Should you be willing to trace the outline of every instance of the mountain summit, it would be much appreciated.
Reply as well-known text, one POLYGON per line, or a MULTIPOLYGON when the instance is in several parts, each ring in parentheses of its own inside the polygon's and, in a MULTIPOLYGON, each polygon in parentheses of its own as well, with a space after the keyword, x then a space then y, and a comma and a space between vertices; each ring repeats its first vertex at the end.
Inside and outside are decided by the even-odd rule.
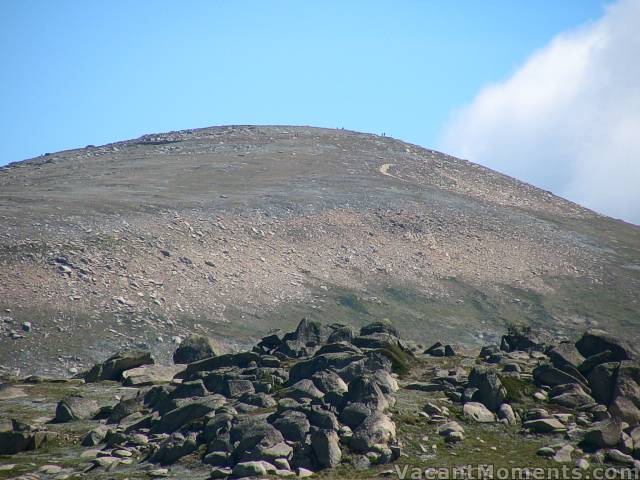
POLYGON ((285 126, 227 126, 150 135, 128 141, 49 154, 0 168, 0 334, 4 337, 0 357, 2 368, 27 372, 52 372, 85 367, 125 346, 150 348, 158 358, 167 358, 180 340, 193 331, 213 336, 229 348, 247 345, 273 328, 293 328, 303 317, 362 325, 390 317, 404 335, 426 343, 431 337, 472 346, 496 340, 508 324, 534 325, 560 337, 595 326, 637 340, 640 321, 640 228, 600 215, 544 191, 464 160, 386 137, 341 130, 285 126))

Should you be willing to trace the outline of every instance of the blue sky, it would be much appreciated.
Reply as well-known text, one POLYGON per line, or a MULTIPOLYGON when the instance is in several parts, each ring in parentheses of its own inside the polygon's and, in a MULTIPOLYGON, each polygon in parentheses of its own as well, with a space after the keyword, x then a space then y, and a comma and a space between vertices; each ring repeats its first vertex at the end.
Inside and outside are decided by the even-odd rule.
POLYGON ((224 124, 303 124, 351 129, 390 135, 426 146, 436 146, 441 131, 452 112, 470 102, 483 86, 507 78, 537 49, 549 42, 556 34, 596 20, 603 14, 605 2, 588 0, 508 1, 415 1, 393 2, 371 1, 111 1, 107 2, 7 0, 0 3, 0 54, 3 62, 0 78, 0 165, 53 151, 132 138, 147 133, 224 124))

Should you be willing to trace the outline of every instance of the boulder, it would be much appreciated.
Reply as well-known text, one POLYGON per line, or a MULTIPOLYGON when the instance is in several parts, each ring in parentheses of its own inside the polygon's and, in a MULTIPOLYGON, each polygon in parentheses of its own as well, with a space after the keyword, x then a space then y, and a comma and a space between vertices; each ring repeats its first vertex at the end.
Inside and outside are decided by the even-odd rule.
POLYGON ((514 327, 509 329, 509 332, 505 335, 503 335, 501 340, 500 349, 507 352, 520 351, 544 351, 545 347, 545 343, 549 340, 548 336, 540 332, 534 332, 528 327, 518 328, 514 327))
POLYGON ((248 478, 263 477, 271 473, 275 473, 277 469, 272 465, 264 461, 247 461, 238 463, 234 466, 231 475, 234 478, 248 478))
POLYGON ((0 455, 11 455, 26 450, 30 450, 33 435, 32 434, 30 426, 16 420, 12 420, 0 419, 0 455))
POLYGON ((609 411, 614 418, 624 421, 632 425, 636 425, 640 424, 640 363, 636 362, 623 361, 618 369, 616 377, 615 384, 612 394, 612 399, 609 407, 609 411))
POLYGON ((144 409, 144 398, 141 396, 136 396, 134 397, 123 398, 112 408, 107 421, 109 423, 118 423, 133 413, 140 412, 144 409))
POLYGON ((174 463, 179 459, 194 452, 197 448, 197 435, 195 432, 191 432, 186 436, 180 433, 175 433, 162 443, 157 451, 151 456, 150 461, 155 463, 159 463, 162 465, 169 465, 174 463))
POLYGON ((80 395, 72 395, 65 398, 58 402, 55 415, 54 422, 61 423, 79 420, 85 420, 90 419, 97 414, 100 409, 99 404, 95 400, 86 398, 80 395))
POLYGON ((342 394, 348 391, 348 386, 339 375, 332 371, 323 370, 313 374, 312 378, 311 378, 315 386, 324 393, 335 392, 342 394))
POLYGON ((209 442, 230 431, 234 419, 234 415, 228 412, 221 412, 209 419, 205 425, 203 435, 205 441, 209 442))
POLYGON ((104 439, 108 430, 108 429, 105 425, 101 425, 86 433, 81 439, 81 445, 86 447, 90 447, 95 446, 101 443, 104 439))
POLYGON ((318 465, 323 468, 334 468, 339 465, 342 457, 342 453, 340 447, 338 434, 333 430, 318 430, 311 436, 311 444, 318 465))
POLYGON ((558 420, 554 418, 540 418, 538 419, 534 419, 528 420, 523 423, 523 428, 527 429, 534 433, 539 433, 546 434, 544 433, 562 432, 566 431, 566 427, 558 420))
POLYGON ((493 413, 485 407, 482 403, 474 402, 464 403, 463 410, 463 414, 465 418, 468 418, 480 423, 490 423, 495 421, 495 417, 493 413))
POLYGON ((570 365, 575 368, 577 368, 583 363, 585 359, 575 346, 575 344, 568 342, 564 342, 550 349, 547 353, 551 361, 556 368, 560 368, 566 365, 570 365))
POLYGON ((289 382, 294 383, 302 379, 306 379, 310 378, 317 372, 325 370, 331 370, 338 371, 355 362, 362 361, 366 357, 350 352, 336 352, 334 353, 327 353, 319 354, 310 359, 298 362, 289 370, 289 382))
POLYGON ((259 354, 254 352, 239 352, 241 353, 225 354, 208 358, 188 364, 184 374, 184 378, 190 378, 199 372, 206 371, 211 371, 223 368, 233 367, 242 368, 246 368, 253 364, 258 364, 261 358, 259 354))
POLYGON ((101 364, 96 364, 90 371, 83 375, 86 382, 93 382, 107 380, 113 380, 118 381, 122 379, 122 375, 124 371, 146 365, 155 364, 150 352, 138 350, 129 350, 114 355, 101 364))
POLYGON ((384 394, 389 396, 395 393, 399 388, 397 381, 391 375, 388 371, 380 369, 381 370, 377 370, 371 374, 372 379, 382 392, 384 394))
POLYGON ((620 422, 613 420, 607 420, 605 421, 596 423, 584 433, 583 442, 582 442, 585 447, 595 450, 603 448, 609 448, 614 447, 619 444, 622 439, 622 428, 620 422))
POLYGON ((138 387, 169 383, 172 381, 174 376, 182 370, 182 366, 155 365, 151 364, 126 370, 122 372, 123 383, 125 386, 138 387))
POLYGON ((620 363, 618 362, 610 362, 597 365, 588 375, 587 379, 594 398, 600 404, 608 406, 611 402, 617 374, 620 363))
POLYGON ((352 429, 357 428, 366 418, 372 414, 373 410, 366 405, 362 403, 350 403, 341 412, 339 417, 340 421, 352 429))
POLYGON ((181 342, 173 354, 173 361, 177 364, 187 364, 215 356, 221 352, 216 352, 213 343, 211 339, 202 335, 196 334, 191 334, 181 342))
POLYGON ((357 452, 364 453, 385 448, 390 443, 395 441, 396 431, 395 425, 388 416, 378 411, 374 411, 371 415, 366 418, 354 432, 350 440, 349 444, 352 449, 357 452))
POLYGON ((310 429, 310 423, 305 414, 297 411, 285 411, 283 414, 274 419, 272 423, 275 428, 280 431, 284 438, 289 441, 296 442, 304 442, 307 434, 310 429))
POLYGON ((444 357, 445 351, 444 345, 440 342, 437 342, 431 346, 424 351, 424 354, 430 355, 436 357, 444 357))
POLYGON ((399 346, 399 341, 398 337, 387 333, 373 333, 368 335, 361 335, 353 338, 351 342, 360 349, 384 349, 393 346, 399 346))
POLYGON ((506 390, 503 386, 495 370, 481 367, 476 367, 471 372, 469 376, 469 386, 478 389, 473 396, 473 400, 482 403, 491 411, 496 411, 506 398, 507 394, 506 390))
POLYGON ((577 368, 583 375, 587 375, 597 366, 604 363, 611 363, 618 362, 615 354, 611 350, 608 350, 595 354, 585 359, 585 361, 577 368))
POLYGON ((518 420, 510 404, 504 403, 499 407, 497 415, 499 419, 503 421, 509 425, 516 425, 518 420))
POLYGON ((617 361, 632 360, 635 356, 635 350, 625 341, 615 337, 602 330, 592 329, 584 333, 580 339, 576 343, 576 347, 581 354, 585 357, 589 357, 608 350, 613 353, 613 357, 610 361, 617 361))
POLYGON ((265 393, 247 393, 240 397, 240 402, 246 404, 255 406, 261 408, 268 408, 276 406, 277 402, 273 398, 273 397, 265 393))
POLYGON ((567 408, 576 409, 590 405, 595 405, 595 400, 588 394, 584 390, 579 384, 565 384, 563 385, 559 385, 553 388, 549 393, 550 402, 567 408))
MULTIPOLYGON (((267 418, 263 416, 253 416, 245 419, 233 426, 230 432, 230 440, 235 446, 232 457, 235 462, 276 458, 276 454, 268 450, 284 443, 284 437, 275 427, 267 422, 267 418)), ((286 455, 289 456, 292 452, 288 448, 286 455)), ((278 455, 285 455, 282 452, 278 455)))
POLYGON ((547 364, 544 364, 537 367, 533 370, 533 376, 536 382, 541 385, 547 385, 552 387, 560 385, 575 383, 584 385, 584 383, 579 379, 564 371, 547 364))
POLYGON ((374 322, 364 326, 360 330, 360 336, 367 336, 375 334, 386 334, 395 337, 400 337, 398 330, 389 322, 382 321, 380 322, 374 322))
POLYGON ((327 339, 327 343, 346 342, 350 342, 355 337, 355 333, 353 327, 345 325, 340 326, 336 326, 333 330, 327 339))
POLYGON ((226 381, 226 383, 224 391, 224 395, 231 398, 237 398, 242 396, 246 394, 251 394, 255 393, 255 389, 253 384, 250 380, 240 379, 231 379, 226 381))
POLYGON ((197 379, 199 380, 186 381, 176 387, 174 391, 170 394, 170 398, 174 399, 196 397, 203 397, 208 395, 208 391, 201 379, 197 379))
POLYGON ((356 403, 363 404, 372 410, 384 411, 389 405, 387 399, 378 385, 373 376, 369 375, 356 378, 349 383, 348 391, 345 395, 346 400, 351 403, 356 403))
POLYGON ((321 399, 325 394, 315 386, 312 380, 308 379, 304 379, 295 383, 281 392, 281 395, 297 400, 301 400, 308 399, 312 400, 321 399))
POLYGON ((182 406, 168 412, 152 426, 151 433, 171 433, 178 429, 182 426, 196 419, 201 418, 223 406, 226 402, 225 398, 219 395, 212 395, 195 401, 187 403, 182 406))

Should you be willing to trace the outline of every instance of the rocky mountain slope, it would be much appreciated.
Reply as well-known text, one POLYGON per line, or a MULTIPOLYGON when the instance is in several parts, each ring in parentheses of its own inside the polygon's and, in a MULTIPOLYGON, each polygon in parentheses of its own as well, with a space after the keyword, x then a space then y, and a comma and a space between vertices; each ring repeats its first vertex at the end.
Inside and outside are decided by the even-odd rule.
POLYGON ((249 345, 275 327, 293 328, 302 317, 359 326, 389 317, 403 334, 424 343, 434 338, 471 347, 496 340, 508 324, 532 324, 559 338, 596 326, 637 341, 639 334, 640 228, 597 214, 543 191, 469 162, 390 138, 341 130, 295 127, 233 126, 149 135, 125 142, 54 153, 0 168, 0 364, 3 371, 17 374, 77 372, 125 347, 149 348, 158 360, 168 359, 177 342, 193 331, 215 337, 221 347, 233 350, 249 345))

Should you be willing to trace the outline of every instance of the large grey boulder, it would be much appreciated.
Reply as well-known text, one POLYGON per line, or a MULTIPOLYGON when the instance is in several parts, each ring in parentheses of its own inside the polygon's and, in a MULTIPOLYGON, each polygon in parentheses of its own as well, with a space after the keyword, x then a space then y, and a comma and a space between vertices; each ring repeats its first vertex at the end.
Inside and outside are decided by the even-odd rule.
POLYGON ((122 379, 122 375, 124 371, 146 365, 155 364, 150 352, 139 350, 128 350, 116 354, 109 358, 101 364, 97 364, 88 372, 83 375, 86 382, 92 382, 108 380, 113 380, 118 381, 122 379))
POLYGON ((537 367, 533 370, 533 376, 536 381, 537 382, 542 385, 547 385, 553 387, 559 385, 569 384, 574 383, 584 385, 586 383, 577 370, 575 376, 560 369, 547 364, 544 364, 537 367))
POLYGON ((506 398, 507 394, 506 390, 502 384, 495 370, 481 367, 476 367, 470 373, 468 383, 470 387, 478 389, 473 396, 473 400, 482 403, 491 411, 496 411, 506 398))
POLYGON ((495 422, 495 415, 489 410, 482 403, 476 402, 469 402, 464 404, 463 409, 463 414, 465 418, 471 419, 479 423, 490 423, 495 422))
POLYGON ((152 433, 170 433, 175 431, 187 423, 197 419, 201 418, 223 406, 226 402, 225 398, 219 395, 212 395, 195 401, 187 403, 179 407, 164 414, 152 427, 152 433))
POLYGON ((320 371, 329 370, 339 371, 351 364, 365 359, 365 356, 346 351, 346 352, 325 353, 317 355, 310 359, 301 361, 295 364, 289 371, 289 381, 293 383, 302 379, 311 378, 316 373, 320 371))
POLYGON ((356 403, 365 405, 372 410, 378 411, 382 411, 389 407, 389 403, 387 399, 373 376, 368 375, 357 377, 348 384, 348 391, 345 395, 345 399, 351 403, 356 403))
POLYGON ((158 365, 152 364, 150 365, 145 365, 127 370, 122 371, 123 385, 127 386, 136 387, 148 386, 161 384, 170 383, 175 375, 181 371, 183 367, 175 365, 174 366, 166 365, 158 365))
POLYGON ((85 420, 90 419, 97 414, 100 409, 98 402, 92 399, 86 398, 80 395, 72 395, 65 398, 58 402, 55 415, 54 422, 61 423, 79 420, 85 420))
POLYGON ((311 436, 311 443, 318 465, 323 468, 334 468, 339 465, 342 457, 342 454, 339 443, 339 438, 335 430, 318 430, 311 436))
POLYGON ((591 329, 584 333, 580 339, 576 343, 576 347, 581 354, 586 358, 607 351, 612 352, 613 356, 610 361, 617 361, 632 360, 636 355, 635 350, 625 341, 615 337, 602 330, 596 329, 591 329))
POLYGON ((280 431, 286 440, 294 442, 304 442, 307 434, 310 429, 310 423, 305 414, 301 412, 288 410, 282 413, 281 415, 274 419, 272 423, 274 427, 280 431))
POLYGON ((350 342, 355 337, 355 333, 353 327, 346 325, 331 327, 334 329, 327 339, 327 343, 346 342, 350 342))
POLYGON ((246 368, 253 364, 259 364, 261 358, 259 354, 254 352, 239 352, 241 353, 225 354, 214 357, 207 358, 188 364, 183 376, 186 378, 190 378, 200 372, 207 371, 211 371, 223 368, 233 367, 242 368, 246 368))
POLYGON ((365 453, 371 451, 384 449, 390 443, 395 441, 396 433, 396 428, 394 422, 386 415, 378 411, 374 411, 371 415, 366 418, 354 432, 349 443, 350 447, 356 452, 365 453))
POLYGON ((31 430, 28 425, 22 423, 15 420, 0 419, 0 455, 10 455, 29 449, 32 436, 31 430))
POLYGON ((360 332, 360 336, 366 336, 376 334, 385 334, 396 337, 400 336, 398 331, 390 322, 383 321, 379 322, 374 322, 361 327, 360 332))
POLYGON ((307 399, 312 400, 316 400, 321 399, 324 395, 324 393, 316 387, 312 380, 308 379, 303 379, 282 391, 281 395, 297 400, 303 400, 307 399))
POLYGON ((372 414, 373 410, 366 405, 362 403, 350 403, 344 408, 340 414, 339 418, 342 423, 353 429, 357 428, 366 418, 372 414))
MULTIPOLYGON (((269 424, 265 416, 248 417, 232 427, 230 434, 230 440, 235 446, 232 457, 235 462, 264 459, 276 456, 272 453, 268 453, 269 449, 284 443, 284 438, 280 431, 276 429, 273 425, 269 424)), ((286 454, 290 455, 292 450, 287 450, 286 454)))
POLYGON ((191 432, 186 436, 180 433, 175 433, 162 443, 157 451, 151 456, 150 461, 155 463, 159 463, 162 465, 169 465, 174 463, 179 459, 194 452, 197 448, 197 435, 195 432, 191 432))
POLYGON ((550 402, 567 408, 576 409, 596 404, 595 400, 588 394, 584 390, 581 385, 574 383, 555 386, 549 393, 550 402))
POLYGON ((587 378, 589 386, 592 392, 592 395, 598 403, 608 406, 611 402, 616 381, 617 374, 620 363, 618 362, 606 362, 598 365, 591 370, 587 378))
POLYGON ((585 359, 581 353, 579 352, 574 343, 567 342, 563 342, 550 349, 547 353, 551 361, 556 368, 560 368, 567 365, 577 368, 583 363, 585 359))
POLYGON ((182 341, 173 354, 173 361, 177 364, 187 364, 215 356, 221 352, 216 352, 216 350, 211 339, 205 336, 197 334, 192 334, 182 341))
POLYGON ((528 420, 523 423, 523 428, 527 429, 534 433, 540 433, 542 434, 558 432, 563 432, 567 430, 564 424, 558 420, 554 418, 537 418, 535 419, 528 420))
POLYGON ((324 393, 335 392, 342 394, 348 391, 348 387, 347 385, 338 374, 332 371, 323 370, 313 374, 312 378, 311 378, 315 386, 324 393))
POLYGON ((609 411, 613 417, 626 422, 632 425, 636 425, 640 424, 640 363, 634 362, 622 361, 617 372, 615 384, 612 394, 612 399, 609 407, 609 411))
POLYGON ((585 447, 592 449, 609 448, 614 447, 619 444, 622 439, 622 428, 620 422, 613 420, 608 420, 596 423, 584 433, 583 443, 585 447))
POLYGON ((275 473, 277 469, 271 464, 265 461, 247 461, 238 463, 234 466, 231 475, 234 478, 261 478, 271 473, 275 473))

